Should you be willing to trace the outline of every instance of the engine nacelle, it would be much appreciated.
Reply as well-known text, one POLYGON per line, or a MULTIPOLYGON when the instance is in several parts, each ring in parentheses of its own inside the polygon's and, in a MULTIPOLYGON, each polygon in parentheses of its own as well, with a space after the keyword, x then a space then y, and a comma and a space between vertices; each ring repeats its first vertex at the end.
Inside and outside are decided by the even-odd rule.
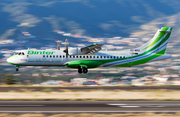
POLYGON ((68 49, 69 56, 70 55, 81 55, 86 53, 82 52, 81 53, 81 48, 72 48, 68 49))

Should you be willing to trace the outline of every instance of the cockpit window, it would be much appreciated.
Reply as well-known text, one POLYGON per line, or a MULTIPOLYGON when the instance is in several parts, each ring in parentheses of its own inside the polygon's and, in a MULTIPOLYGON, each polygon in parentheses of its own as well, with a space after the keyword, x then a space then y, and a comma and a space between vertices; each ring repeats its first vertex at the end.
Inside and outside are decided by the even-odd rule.
POLYGON ((23 52, 14 52, 14 55, 25 55, 25 53, 23 52))

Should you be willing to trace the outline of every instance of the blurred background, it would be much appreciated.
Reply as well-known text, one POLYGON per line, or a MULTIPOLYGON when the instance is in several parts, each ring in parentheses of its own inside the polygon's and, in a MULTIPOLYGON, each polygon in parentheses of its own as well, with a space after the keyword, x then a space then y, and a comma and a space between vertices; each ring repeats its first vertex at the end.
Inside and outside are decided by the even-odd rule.
POLYGON ((180 22, 179 24, 180 16, 180 0, 174 0, 172 1, 166 0, 92 0, 1 0, 0 3, 0 83, 3 84, 36 85, 48 85, 69 86, 92 85, 96 86, 103 85, 101 86, 124 85, 128 84, 137 85, 180 85, 179 63, 180 59, 179 49, 180 39, 180 22), (173 29, 169 42, 166 53, 173 55, 172 59, 128 68, 99 68, 90 70, 88 74, 78 74, 77 70, 75 69, 52 67, 21 67, 19 72, 15 72, 15 67, 6 62, 7 57, 11 56, 14 50, 29 49, 56 49, 56 41, 58 40, 65 41, 67 38, 71 47, 82 47, 94 43, 104 43, 103 49, 121 51, 119 50, 128 49, 140 46, 152 38, 158 28, 167 26, 171 26, 173 29))

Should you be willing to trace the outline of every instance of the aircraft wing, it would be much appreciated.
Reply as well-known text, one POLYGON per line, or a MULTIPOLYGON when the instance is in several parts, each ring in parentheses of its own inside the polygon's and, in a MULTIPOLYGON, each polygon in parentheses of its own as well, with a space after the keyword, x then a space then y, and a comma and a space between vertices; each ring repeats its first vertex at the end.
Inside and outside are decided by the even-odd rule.
POLYGON ((92 54, 97 52, 101 50, 101 46, 102 48, 103 44, 95 44, 97 43, 94 44, 81 48, 81 52, 85 53, 86 54, 92 54))

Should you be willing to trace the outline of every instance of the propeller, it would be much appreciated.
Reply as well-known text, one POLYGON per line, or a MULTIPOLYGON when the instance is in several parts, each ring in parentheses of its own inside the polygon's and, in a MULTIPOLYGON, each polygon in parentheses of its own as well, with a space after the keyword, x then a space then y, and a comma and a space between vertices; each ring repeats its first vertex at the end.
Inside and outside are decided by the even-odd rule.
POLYGON ((69 54, 68 51, 68 40, 66 38, 65 43, 65 49, 66 50, 62 51, 66 53, 66 58, 67 58, 69 54))
POLYGON ((56 41, 57 43, 57 50, 60 50, 60 42, 61 42, 63 41, 58 41, 60 40, 56 41))

